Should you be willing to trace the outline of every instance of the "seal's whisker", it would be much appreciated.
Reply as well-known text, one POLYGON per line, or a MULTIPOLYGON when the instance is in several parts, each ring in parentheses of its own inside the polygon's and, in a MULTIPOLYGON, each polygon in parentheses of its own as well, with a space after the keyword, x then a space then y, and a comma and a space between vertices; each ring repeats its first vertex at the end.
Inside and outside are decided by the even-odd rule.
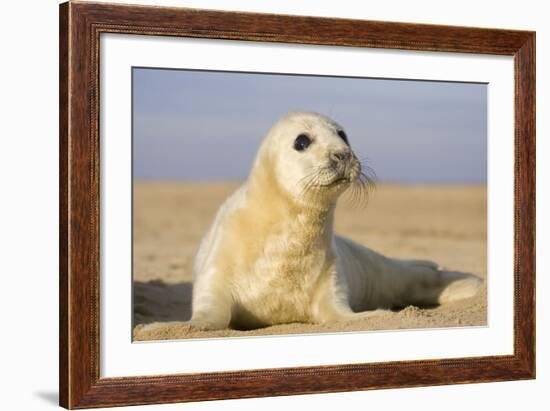
POLYGON ((301 181, 305 179, 306 179, 305 183, 303 185, 299 194, 300 197, 304 197, 311 189, 314 186, 318 179, 318 175, 321 171, 322 167, 316 167, 313 172, 310 173, 304 177, 301 181))
POLYGON ((365 191, 363 183, 359 181, 357 181, 348 188, 344 194, 343 199, 351 208, 357 208, 366 203, 365 199, 366 199, 365 191))
POLYGON ((312 167, 313 171, 310 172, 305 176, 300 179, 297 184, 301 186, 301 189, 298 195, 302 197, 309 193, 315 189, 318 189, 318 186, 323 184, 328 179, 333 176, 335 171, 332 167, 322 166, 312 167))
POLYGON ((357 178, 350 187, 346 190, 344 198, 347 204, 353 208, 358 207, 365 207, 368 203, 370 197, 370 193, 375 189, 375 179, 376 179, 374 170, 368 166, 361 165, 361 170, 357 178))
POLYGON ((365 207, 368 203, 371 192, 374 191, 376 183, 376 174, 372 168, 368 165, 366 163, 365 159, 358 160, 357 169, 355 170, 358 174, 352 183, 344 193, 343 198, 346 203, 352 208, 361 207, 365 207))

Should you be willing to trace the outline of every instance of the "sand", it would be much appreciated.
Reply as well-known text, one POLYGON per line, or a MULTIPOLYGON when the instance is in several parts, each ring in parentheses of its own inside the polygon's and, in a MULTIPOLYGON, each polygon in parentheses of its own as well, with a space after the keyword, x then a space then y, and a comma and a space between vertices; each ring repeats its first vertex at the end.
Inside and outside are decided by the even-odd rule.
MULTIPOLYGON (((134 185, 134 340, 144 340, 262 335, 402 329, 482 326, 486 324, 487 310, 486 286, 475 297, 429 309, 410 306, 400 311, 387 313, 372 319, 322 325, 300 324, 286 324, 249 331, 225 330, 210 332, 202 331, 190 332, 180 324, 191 317, 192 262, 200 240, 210 224, 218 207, 230 193, 236 189, 238 183, 169 183, 139 182, 134 185), (142 324, 157 323, 153 330, 143 331, 142 324)), ((487 271, 486 242, 486 186, 426 186, 378 185, 367 206, 359 207, 342 200, 337 208, 335 228, 337 232, 389 256, 404 258, 431 259, 449 270, 468 272, 485 279, 487 271)))

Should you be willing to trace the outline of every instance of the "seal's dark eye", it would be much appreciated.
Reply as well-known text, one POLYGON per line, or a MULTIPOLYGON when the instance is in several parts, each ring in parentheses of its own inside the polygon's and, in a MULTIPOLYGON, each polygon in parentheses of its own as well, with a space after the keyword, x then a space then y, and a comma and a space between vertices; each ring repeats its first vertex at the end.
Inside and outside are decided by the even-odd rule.
POLYGON ((308 147, 311 143, 312 142, 309 136, 305 134, 302 134, 298 135, 294 142, 294 149, 297 151, 303 151, 308 148, 308 147))
POLYGON ((337 133, 342 140, 347 144, 349 145, 348 139, 346 134, 343 130, 339 130, 337 133))

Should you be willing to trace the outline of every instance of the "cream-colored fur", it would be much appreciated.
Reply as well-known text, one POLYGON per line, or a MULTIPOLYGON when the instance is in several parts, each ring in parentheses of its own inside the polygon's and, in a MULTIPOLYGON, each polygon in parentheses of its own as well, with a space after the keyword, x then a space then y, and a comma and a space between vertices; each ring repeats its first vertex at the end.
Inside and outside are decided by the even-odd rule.
POLYGON ((263 142, 247 181, 220 208, 212 226, 202 242, 195 261, 191 326, 203 329, 221 329, 231 327, 246 329, 291 322, 324 323, 376 315, 376 310, 411 305, 432 305, 474 295, 482 282, 473 275, 440 271, 435 263, 427 261, 390 259, 333 233, 334 211, 338 197, 361 178, 361 165, 348 145, 337 133, 343 128, 327 117, 314 113, 290 113, 274 125, 263 142), (296 137, 305 132, 313 141, 305 151, 296 151, 293 146, 296 137), (335 158, 334 153, 348 154, 344 160, 335 158))

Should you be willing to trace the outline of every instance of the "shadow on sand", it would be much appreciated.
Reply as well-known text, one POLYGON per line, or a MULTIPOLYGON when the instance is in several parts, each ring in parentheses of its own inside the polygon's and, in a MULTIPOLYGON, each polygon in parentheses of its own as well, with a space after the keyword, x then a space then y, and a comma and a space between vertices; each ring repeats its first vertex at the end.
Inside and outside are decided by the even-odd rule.
POLYGON ((154 280, 147 282, 133 281, 133 326, 155 322, 178 321, 188 321, 191 316, 192 282, 185 282, 173 284, 166 283, 160 280, 154 280))

